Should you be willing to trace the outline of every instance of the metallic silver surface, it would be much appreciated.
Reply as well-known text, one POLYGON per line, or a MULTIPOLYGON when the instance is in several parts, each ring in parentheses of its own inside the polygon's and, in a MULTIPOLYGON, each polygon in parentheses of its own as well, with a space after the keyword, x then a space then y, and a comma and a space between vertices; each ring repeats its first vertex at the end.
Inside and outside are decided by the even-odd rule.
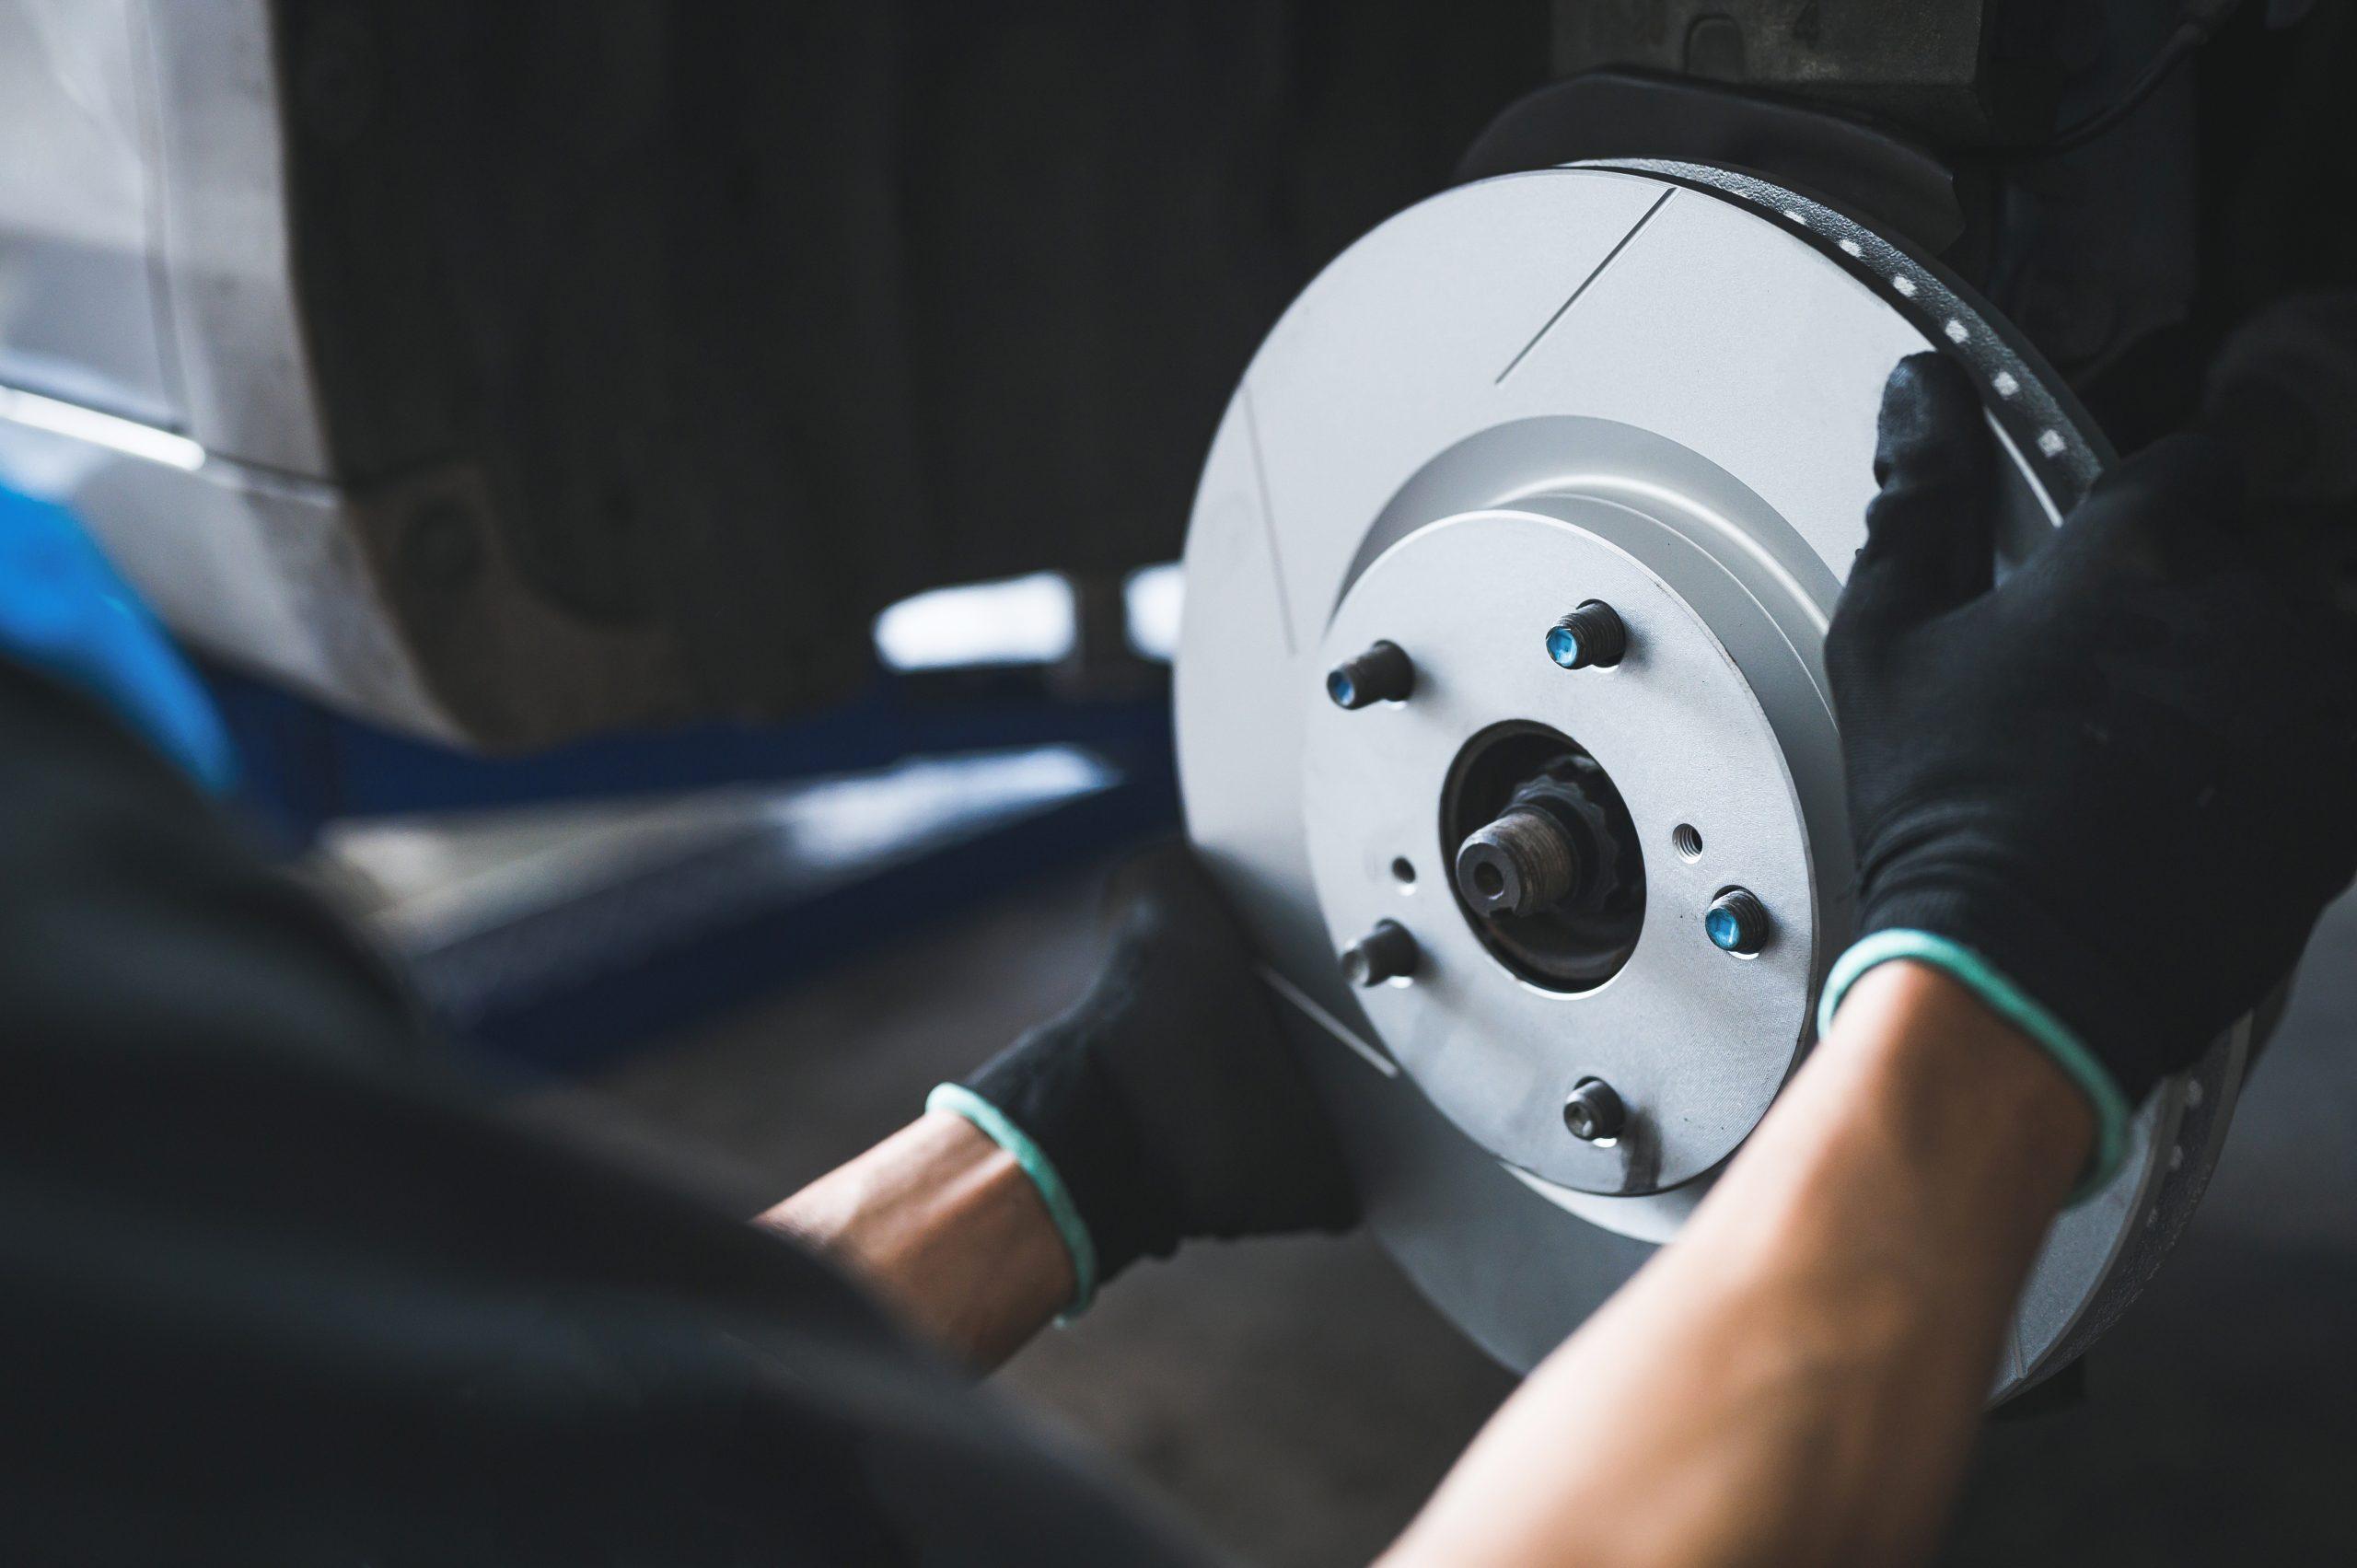
POLYGON ((179 424, 183 412, 168 341, 168 322, 150 253, 161 237, 155 173, 156 129, 140 0, 0 0, 0 381, 156 424, 179 424))
POLYGON ((176 631, 217 655, 405 728, 449 736, 464 731, 430 691, 377 581, 357 508, 328 478, 319 415, 306 364, 284 223, 281 126, 269 8, 261 0, 0 0, 0 483, 66 503, 176 631))
POLYGON ((325 476, 324 442, 307 364, 285 225, 282 133, 270 10, 264 0, 0 0, 0 382, 173 431, 224 457, 296 475, 325 476))
MULTIPOLYGON (((2003 553, 2016 560, 2101 470, 2106 448, 2016 345, 1944 276, 1835 212, 1716 169, 1557 169, 1458 188, 1398 216, 1335 261, 1271 332, 1213 439, 1188 544, 1189 593, 1176 691, 1189 828, 1252 925, 1351 1144, 1375 1228, 1436 1303, 1510 1365, 1534 1363, 1674 1231, 1806 1049, 1814 989, 1850 934, 1848 846, 1820 641, 1863 525, 1879 391, 1898 357, 1938 345, 1980 375, 2004 463, 2003 553), (1434 835, 1439 779, 1469 735, 1503 720, 1540 721, 1578 741, 1610 772, 1638 828, 1648 887, 1642 935, 1623 971, 1585 993, 1547 993, 1510 974, 1475 938, 1444 874, 1457 848, 1434 835), (1406 646, 1420 669, 1414 702, 1345 715, 1318 689, 1325 670, 1379 634, 1406 646), (1607 598, 1629 621, 1631 653, 1620 668, 1563 674, 1539 648, 1546 626, 1584 598, 1607 598), (1329 954, 1379 917, 1415 930, 1426 957, 1416 983, 1356 993, 1341 983, 1329 954), (1758 958, 1732 962, 1701 934, 1701 912, 1736 882, 1768 904, 1774 928, 1758 958), (1564 1099, 1586 1075, 1608 1080, 1629 1107, 1630 1131, 1610 1148, 1565 1136, 1564 1099)), ((2144 1105, 2121 1177, 2058 1223, 2019 1311, 1997 1388, 2018 1388, 2077 1353, 2134 1292, 2199 1194, 2241 1071, 2240 1032, 2144 1105)))
POLYGON ((160 239, 150 259, 169 303, 172 342, 190 435, 212 452, 257 468, 313 477, 329 476, 328 443, 294 269, 288 205, 285 124, 295 107, 280 102, 279 39, 269 0, 147 0, 144 6, 157 131, 154 177, 160 239))
MULTIPOLYGON (((1755 605, 1747 618, 1734 580, 1682 537, 1614 501, 1550 496, 1545 510, 1477 512, 1436 522, 1388 550, 1352 587, 1328 632, 1329 646, 1361 646, 1379 625, 1416 656, 1421 677, 1414 702, 1350 715, 1316 702, 1304 723, 1303 813, 1318 902, 1338 941, 1411 901, 1388 868, 1396 857, 1447 864, 1454 852, 1433 825, 1452 764, 1469 739, 1501 725, 1537 720, 1568 736, 1604 766, 1629 807, 1647 867, 1644 925, 1629 963, 1601 985, 1571 993, 1542 990, 1504 968, 1450 901, 1431 897, 1413 924, 1424 955, 1416 985, 1362 998, 1376 1030, 1434 1104, 1483 1146, 1529 1173, 1586 1192, 1644 1193, 1683 1183, 1724 1159, 1757 1121, 1788 1072, 1806 1026, 1813 963, 1814 866, 1778 737, 1740 667, 1748 655, 1764 687, 1806 679, 1755 605), (1620 665, 1567 680, 1540 645, 1567 588, 1610 599, 1630 629, 1630 654, 1620 665), (1794 912, 1788 936, 1749 964, 1732 965, 1701 933, 1701 911, 1736 876, 1794 912), (1584 1076, 1608 1079, 1630 1109, 1628 1129, 1609 1147, 1564 1140, 1559 1107, 1584 1076), (1700 864, 1666 853, 1677 823, 1697 823, 1711 847, 1700 864), (1716 588, 1742 655, 1735 654, 1695 610, 1716 588)), ((1830 727, 1819 724, 1814 743, 1830 747, 1830 727)))

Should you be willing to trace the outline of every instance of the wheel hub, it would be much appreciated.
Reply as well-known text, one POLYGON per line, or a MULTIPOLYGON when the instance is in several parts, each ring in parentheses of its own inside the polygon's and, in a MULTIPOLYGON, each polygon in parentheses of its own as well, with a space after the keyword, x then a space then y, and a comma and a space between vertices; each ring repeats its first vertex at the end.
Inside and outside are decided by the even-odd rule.
MULTIPOLYGON (((1584 1192, 1641 1195, 1677 1186, 1719 1164, 1757 1121, 1789 1071, 1805 1031, 1815 952, 1817 875, 1782 743, 1727 645, 1671 578, 1708 603, 1708 577, 1724 578, 1720 612, 1741 618, 1735 583, 1709 556, 1655 520, 1614 502, 1562 494, 1443 519, 1394 544, 1348 589, 1326 635, 1338 653, 1387 639, 1416 663, 1415 691, 1404 701, 1350 711, 1306 693, 1303 815, 1318 904, 1337 951, 1381 918, 1407 926, 1425 958, 1414 982, 1361 993, 1375 1029, 1438 1109, 1482 1146, 1530 1175, 1584 1192), (1464 844, 1520 797, 1552 802, 1599 904, 1503 914, 1475 909, 1452 877, 1464 844), (1629 652, 1614 668, 1565 670, 1549 656, 1545 639, 1570 597, 1607 599, 1628 626, 1629 652), (1720 886, 1740 880, 1782 913, 1779 937, 1751 963, 1735 963, 1705 937, 1701 921, 1720 886), (1609 1146, 1565 1134, 1561 1109, 1582 1078, 1608 1083, 1629 1112, 1626 1127, 1609 1146), (1672 848, 1681 826, 1705 847, 1690 859, 1672 848), (1393 867, 1401 857, 1430 866, 1404 884, 1393 867)), ((1749 652, 1783 668, 1756 674, 1807 698, 1805 673, 1755 605, 1749 652)), ((1790 715, 1794 745, 1829 751, 1833 736, 1821 702, 1790 715)))

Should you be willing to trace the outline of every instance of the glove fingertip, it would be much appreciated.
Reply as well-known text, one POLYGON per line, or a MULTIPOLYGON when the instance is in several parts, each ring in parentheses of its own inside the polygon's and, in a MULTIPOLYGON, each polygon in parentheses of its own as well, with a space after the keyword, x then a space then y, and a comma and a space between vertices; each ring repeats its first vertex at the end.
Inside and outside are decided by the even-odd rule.
POLYGON ((1865 511, 1866 541, 1855 559, 1834 620, 1834 638, 1851 648, 1870 647, 1888 633, 1965 602, 1988 589, 1993 575, 1995 515, 1991 445, 1977 392, 1961 368, 1933 352, 1902 358, 1887 381, 1874 468, 1879 492, 1865 511))
POLYGON ((1902 357, 1886 382, 1878 423, 1875 473, 1877 483, 1886 486, 1914 470, 1929 470, 1954 480, 1972 478, 1990 470, 1991 454, 1979 396, 1966 370, 1938 352, 1927 351, 1902 357))

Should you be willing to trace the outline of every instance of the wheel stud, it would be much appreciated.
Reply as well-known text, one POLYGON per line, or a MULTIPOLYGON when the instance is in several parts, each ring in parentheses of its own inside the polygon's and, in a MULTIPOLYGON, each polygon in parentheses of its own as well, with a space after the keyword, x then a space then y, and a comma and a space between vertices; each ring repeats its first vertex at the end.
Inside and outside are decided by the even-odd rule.
POLYGON ((1421 951, 1409 931, 1394 920, 1384 919, 1344 948, 1339 958, 1343 975, 1354 984, 1365 988, 1413 975, 1421 951))
POLYGON ((1759 900, 1746 889, 1733 887, 1717 895, 1703 917, 1704 931, 1713 945, 1736 956, 1755 956, 1764 945, 1771 926, 1768 912, 1759 900))
POLYGON ((1566 1129, 1580 1139, 1593 1143, 1616 1138, 1626 1124, 1626 1109, 1617 1093, 1601 1079, 1585 1078, 1577 1085, 1564 1103, 1562 1114, 1566 1129))
POLYGON ((1403 702, 1413 690, 1415 671, 1409 656, 1396 645, 1387 640, 1375 642, 1366 650, 1331 669, 1325 679, 1328 695, 1338 706, 1351 711, 1379 702, 1403 702))
POLYGON ((1618 614, 1604 601, 1589 599, 1562 617, 1548 632, 1544 642, 1550 659, 1565 669, 1614 666, 1620 662, 1627 649, 1627 630, 1618 614))

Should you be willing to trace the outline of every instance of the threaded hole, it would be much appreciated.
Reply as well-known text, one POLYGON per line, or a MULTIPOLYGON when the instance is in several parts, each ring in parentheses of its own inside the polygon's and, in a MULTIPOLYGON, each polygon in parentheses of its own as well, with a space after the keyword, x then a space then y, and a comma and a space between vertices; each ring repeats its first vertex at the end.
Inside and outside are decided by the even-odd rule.
POLYGON ((1671 836, 1672 846, 1678 854, 1686 861, 1691 862, 1699 859, 1703 851, 1703 840, 1698 830, 1689 824, 1680 823, 1674 828, 1671 836))
POLYGON ((1405 857, 1397 857, 1390 863, 1390 871, 1396 881, 1403 887, 1412 886, 1416 880, 1416 872, 1412 864, 1405 857))

